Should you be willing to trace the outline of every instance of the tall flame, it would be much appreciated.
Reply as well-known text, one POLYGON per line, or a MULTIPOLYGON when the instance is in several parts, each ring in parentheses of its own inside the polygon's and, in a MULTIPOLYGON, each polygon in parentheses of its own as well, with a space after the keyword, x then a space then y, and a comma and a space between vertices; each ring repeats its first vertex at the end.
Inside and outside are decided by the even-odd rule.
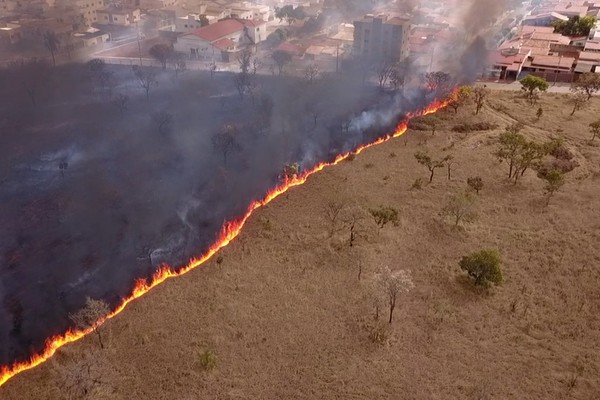
POLYGON ((167 265, 160 267, 153 275, 149 281, 144 279, 138 280, 135 284, 131 295, 123 300, 121 304, 112 312, 99 320, 90 328, 79 330, 71 329, 61 335, 51 337, 46 340, 44 350, 23 362, 17 362, 9 366, 0 366, 0 387, 10 379, 20 373, 33 368, 43 363, 53 356, 59 348, 76 341, 93 332, 93 330, 117 315, 127 307, 127 305, 168 279, 183 275, 208 261, 212 256, 238 236, 246 222, 255 210, 267 204, 280 195, 292 188, 303 184, 312 175, 322 170, 326 167, 338 164, 353 154, 358 154, 364 150, 404 134, 408 128, 408 122, 411 118, 431 114, 448 105, 448 101, 441 101, 435 100, 426 108, 418 112, 407 114, 406 118, 400 123, 393 134, 389 134, 370 143, 359 147, 353 151, 338 155, 332 162, 318 164, 312 169, 287 179, 281 184, 272 190, 261 200, 253 202, 242 217, 224 224, 216 242, 199 258, 192 258, 184 268, 174 270, 167 265))

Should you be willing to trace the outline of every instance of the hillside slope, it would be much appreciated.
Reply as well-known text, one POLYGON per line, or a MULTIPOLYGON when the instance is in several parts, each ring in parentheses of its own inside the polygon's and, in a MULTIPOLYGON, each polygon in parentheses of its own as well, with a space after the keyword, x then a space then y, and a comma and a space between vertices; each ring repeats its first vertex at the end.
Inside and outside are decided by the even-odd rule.
POLYGON ((14 378, 0 389, 0 399, 61 399, 70 380, 63 371, 89 364, 98 383, 90 386, 89 398, 114 399, 515 399, 600 398, 600 218, 600 140, 590 144, 587 125, 600 113, 600 99, 593 99, 590 108, 569 119, 564 98, 557 95, 542 96, 543 118, 536 122, 535 110, 516 94, 496 92, 480 116, 472 115, 473 107, 437 113, 437 133, 411 130, 403 137, 368 150, 351 161, 326 169, 257 212, 251 219, 240 236, 215 259, 190 274, 162 285, 102 327, 110 346, 100 351, 94 336, 63 349, 52 361, 14 378), (580 166, 566 176, 567 183, 545 207, 542 181, 530 170, 516 186, 506 182, 507 167, 492 156, 498 135, 515 119, 526 124, 523 134, 539 141, 562 136, 580 166), (368 339, 375 324, 369 283, 382 265, 395 269, 411 269, 416 288, 402 296, 388 338, 382 346, 368 339), (472 289, 457 264, 462 256, 485 247, 497 248, 503 257, 504 284, 486 294, 472 289), (438 215, 448 195, 465 190, 467 177, 480 175, 486 185, 477 198, 477 220, 456 231, 438 215), (434 155, 453 154, 452 180, 448 180, 445 169, 437 170, 433 182, 419 190, 410 188, 418 177, 427 180, 428 172, 413 156, 419 149, 434 155), (379 232, 367 210, 381 205, 395 207, 400 213, 398 226, 387 225, 379 232), (455 124, 472 121, 487 121, 499 124, 496 130, 461 134, 450 131, 455 124), (344 204, 332 239, 325 208, 331 201, 344 204), (216 367, 211 371, 203 370, 199 355, 208 350, 216 355, 216 367), (355 217, 358 235, 354 247, 348 246, 349 230, 343 221, 355 217))

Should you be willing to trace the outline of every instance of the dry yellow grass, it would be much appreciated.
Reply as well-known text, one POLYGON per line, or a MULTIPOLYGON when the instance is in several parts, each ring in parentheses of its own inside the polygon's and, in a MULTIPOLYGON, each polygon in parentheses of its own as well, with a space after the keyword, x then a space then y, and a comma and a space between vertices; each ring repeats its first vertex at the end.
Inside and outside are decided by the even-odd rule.
MULTIPOLYGON (((482 115, 473 117, 471 108, 437 114, 441 127, 433 138, 426 132, 409 132, 406 136, 364 152, 354 160, 326 170, 256 213, 238 239, 222 252, 223 264, 213 261, 186 276, 159 287, 107 324, 110 348, 102 353, 111 367, 103 369, 104 382, 90 398, 125 399, 600 399, 600 217, 600 148, 589 143, 588 125, 600 112, 600 99, 592 100, 592 107, 570 119, 561 96, 543 95, 544 118, 536 123, 535 111, 514 93, 495 93, 482 115), (541 140, 561 136, 581 166, 567 175, 567 183, 545 208, 542 182, 530 170, 516 187, 505 182, 506 167, 492 157, 497 135, 515 118, 527 124, 525 135, 541 140), (374 311, 367 293, 368 281, 381 265, 411 270, 416 288, 401 298, 386 345, 378 346, 368 339, 374 311), (487 294, 473 291, 456 264, 463 255, 484 247, 498 248, 503 258, 504 285, 487 294), (455 232, 437 216, 447 195, 465 189, 467 176, 480 175, 486 184, 477 201, 478 220, 455 232), (438 155, 449 145, 456 164, 450 182, 439 169, 433 182, 420 190, 410 190, 415 178, 427 179, 427 172, 412 156, 419 149, 438 155), (349 248, 347 228, 329 238, 324 206, 332 200, 346 203, 342 216, 361 215, 356 246, 349 248), (400 224, 383 228, 380 235, 366 210, 383 204, 400 209, 400 224), (495 121, 501 126, 492 132, 450 133, 452 124, 467 121, 495 121), (208 373, 201 368, 200 354, 208 349, 217 356, 217 367, 208 373), (584 367, 573 388, 568 383, 577 373, 577 365, 584 367)), ((64 391, 56 371, 96 347, 93 336, 62 350, 52 361, 14 378, 0 389, 1 399, 59 399, 64 391)))

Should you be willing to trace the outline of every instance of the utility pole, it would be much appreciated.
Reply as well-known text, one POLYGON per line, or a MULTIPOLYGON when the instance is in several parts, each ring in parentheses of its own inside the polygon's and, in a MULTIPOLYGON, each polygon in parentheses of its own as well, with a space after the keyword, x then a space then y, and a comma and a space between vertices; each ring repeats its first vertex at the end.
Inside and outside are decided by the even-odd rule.
POLYGON ((142 65, 142 55, 140 39, 140 34, 139 25, 138 21, 136 21, 137 37, 138 48, 139 54, 140 68, 142 65))

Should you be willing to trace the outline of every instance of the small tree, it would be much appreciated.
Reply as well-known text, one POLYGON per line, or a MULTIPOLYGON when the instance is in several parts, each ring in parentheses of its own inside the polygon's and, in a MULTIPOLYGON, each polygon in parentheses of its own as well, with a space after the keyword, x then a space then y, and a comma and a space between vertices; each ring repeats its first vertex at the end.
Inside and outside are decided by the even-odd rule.
POLYGON ((548 83, 545 79, 532 75, 528 75, 520 81, 522 90, 526 92, 527 99, 533 104, 537 101, 538 93, 547 91, 549 87, 548 83))
POLYGON ((48 31, 43 34, 43 41, 44 45, 51 55, 53 63, 53 66, 56 66, 56 61, 55 56, 59 46, 60 42, 57 36, 54 32, 53 32, 48 31))
POLYGON ((286 65, 289 64, 292 60, 292 56, 289 52, 282 50, 277 50, 272 53, 272 58, 277 66, 278 67, 279 75, 281 75, 286 65))
POLYGON ((169 133, 174 119, 172 114, 168 112, 164 111, 160 111, 152 113, 152 121, 156 124, 158 131, 161 135, 165 135, 169 133))
POLYGON ((187 70, 186 55, 182 53, 178 52, 173 52, 171 58, 170 56, 170 60, 173 65, 174 71, 175 69, 175 75, 177 79, 179 75, 179 74, 183 73, 187 70))
POLYGON ((458 113, 458 109, 469 101, 473 95, 473 89, 468 86, 460 86, 453 94, 450 99, 449 106, 453 108, 456 115, 458 113))
POLYGON ((304 73, 304 78, 310 83, 311 83, 317 79, 320 75, 320 71, 317 65, 315 64, 310 64, 305 68, 304 73))
POLYGON ((586 106, 588 100, 586 94, 581 92, 577 92, 572 94, 569 98, 569 102, 573 107, 570 116, 574 115, 576 111, 578 111, 582 109, 586 106))
POLYGON ((398 210, 391 207, 387 207, 381 206, 377 209, 370 209, 369 211, 372 216, 378 227, 378 234, 382 228, 386 225, 391 222, 395 225, 398 223, 398 210))
POLYGON ((475 102, 476 108, 475 115, 479 114, 480 111, 485 103, 486 100, 489 95, 490 92, 486 85, 482 85, 484 86, 475 86, 473 89, 474 102, 475 102))
POLYGON ((115 106, 117 107, 121 115, 123 115, 127 108, 129 98, 130 97, 125 94, 120 93, 115 97, 114 102, 115 106))
POLYGON ((149 54, 155 59, 160 62, 163 70, 166 70, 167 63, 171 58, 173 54, 173 50, 172 46, 163 43, 159 43, 152 46, 149 50, 149 54))
POLYGON ((100 326, 102 320, 111 312, 106 302, 102 300, 94 300, 87 296, 85 306, 74 314, 70 314, 71 321, 75 324, 78 329, 85 330, 92 329, 92 331, 96 333, 99 342, 100 348, 104 348, 100 326))
POLYGON ((536 114, 537 120, 539 121, 543 115, 543 110, 541 106, 540 106, 537 111, 536 114))
POLYGON ((158 85, 158 81, 156 79, 154 72, 149 70, 145 70, 135 64, 132 68, 134 74, 137 79, 141 89, 142 87, 145 91, 147 101, 149 98, 149 92, 152 86, 158 85))
POLYGON ((591 140, 594 141, 597 136, 600 136, 600 119, 597 120, 589 124, 590 130, 592 134, 593 135, 591 140))
POLYGON ((394 72, 395 68, 395 63, 390 60, 383 60, 377 68, 377 75, 379 87, 382 89, 384 88, 394 72))
POLYGON ((344 203, 336 201, 331 201, 326 205, 324 210, 326 217, 330 223, 329 238, 333 236, 336 230, 336 226, 341 212, 345 205, 344 203))
POLYGON ((442 168, 445 164, 450 158, 450 156, 447 156, 439 160, 434 160, 427 154, 423 152, 419 151, 420 152, 415 153, 415 157, 418 163, 425 166, 429 170, 430 174, 429 181, 431 183, 434 177, 435 169, 442 168))
POLYGON ((495 154, 501 162, 504 161, 508 161, 509 167, 508 178, 512 177, 518 157, 522 149, 526 144, 526 140, 524 136, 518 132, 523 128, 519 123, 508 126, 504 133, 500 135, 499 140, 500 147, 495 154))
POLYGON ((236 138, 238 131, 237 127, 232 124, 226 124, 223 128, 212 137, 212 143, 215 150, 221 152, 223 156, 223 161, 225 166, 227 163, 228 155, 233 151, 238 150, 240 147, 238 143, 236 138))
POLYGON ((397 304, 398 296, 403 293, 408 293, 415 286, 412 280, 410 271, 406 270, 400 270, 393 272, 388 267, 384 267, 377 277, 378 285, 383 290, 389 307, 389 315, 388 322, 390 325, 393 321, 393 314, 397 304))
POLYGON ((584 94, 588 101, 596 92, 600 91, 600 74, 591 72, 580 75, 578 79, 572 84, 571 91, 584 94))
POLYGON ((564 176, 562 172, 556 169, 551 169, 553 170, 541 172, 537 175, 546 182, 544 188, 546 196, 546 206, 548 206, 551 198, 564 184, 564 176))
POLYGON ((434 92, 438 95, 447 95, 453 87, 453 83, 450 74, 440 71, 428 72, 430 73, 425 74, 425 85, 430 92, 434 92))
POLYGON ((454 229, 458 227, 461 222, 471 222, 476 219, 477 215, 474 210, 475 206, 475 199, 471 193, 458 193, 460 194, 455 194, 449 197, 442 209, 442 216, 451 218, 453 222, 453 227, 454 229))
POLYGON ((498 285, 502 283, 503 279, 500 267, 501 263, 501 259, 499 254, 496 250, 486 249, 482 250, 463 257, 458 264, 462 270, 467 272, 469 276, 473 278, 475 285, 482 286, 498 285))
POLYGON ((482 178, 478 176, 474 177, 469 177, 467 180, 467 185, 472 189, 476 191, 476 194, 479 194, 479 191, 483 189, 484 185, 482 178))

